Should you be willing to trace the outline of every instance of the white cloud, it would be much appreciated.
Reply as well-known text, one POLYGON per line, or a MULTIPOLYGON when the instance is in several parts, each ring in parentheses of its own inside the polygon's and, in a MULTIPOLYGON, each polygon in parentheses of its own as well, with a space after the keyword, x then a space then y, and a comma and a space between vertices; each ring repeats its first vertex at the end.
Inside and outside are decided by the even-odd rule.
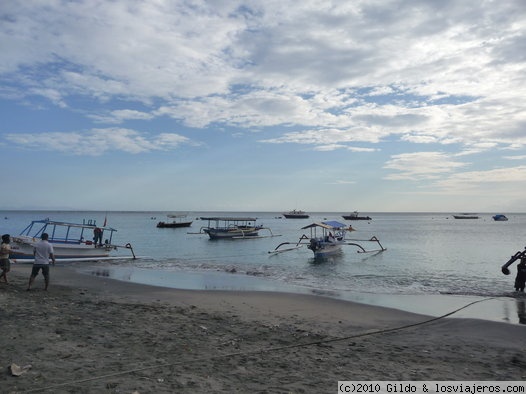
POLYGON ((493 190, 498 190, 501 195, 505 198, 509 198, 512 194, 523 195, 524 191, 524 185, 526 181, 526 166, 516 166, 518 167, 501 168, 484 171, 478 171, 462 172, 451 175, 444 179, 435 182, 433 186, 439 190, 453 194, 467 194, 483 196, 485 194, 493 195, 493 190))
POLYGON ((94 129, 88 132, 83 133, 59 132, 7 134, 5 138, 11 145, 15 144, 22 148, 55 151, 76 155, 97 156, 101 155, 109 151, 119 151, 134 154, 159 150, 170 150, 178 148, 181 144, 189 144, 192 142, 187 138, 178 134, 168 133, 163 133, 154 137, 133 130, 118 128, 108 128, 104 129, 94 129))
POLYGON ((397 173, 390 174, 384 179, 393 180, 411 180, 415 181, 427 179, 435 179, 452 172, 462 167, 466 166, 466 163, 455 161, 447 154, 440 152, 419 152, 415 153, 410 153, 394 155, 391 158, 384 166, 386 169, 398 171, 397 173))
POLYGON ((95 114, 87 115, 95 121, 101 123, 120 124, 127 120, 150 120, 154 118, 153 114, 135 110, 115 110, 105 115, 95 114))
POLYGON ((514 156, 505 156, 504 159, 511 160, 526 160, 526 155, 518 155, 514 156))
MULTIPOLYGON (((30 94, 46 97, 58 105, 68 105, 72 95, 88 96, 103 103, 114 98, 149 103, 152 114, 168 114, 192 127, 204 127, 216 123, 252 128, 289 124, 303 125, 321 134, 324 128, 365 129, 378 141, 385 135, 403 134, 408 142, 457 142, 467 146, 476 141, 488 141, 506 145, 513 142, 526 143, 518 123, 526 121, 521 103, 526 91, 525 58, 518 55, 524 35, 525 10, 519 1, 502 1, 497 8, 492 2, 482 1, 476 6, 456 2, 356 1, 351 4, 310 0, 299 4, 279 1, 251 2, 230 1, 190 4, 183 2, 98 2, 86 1, 45 3, 8 2, 3 6, 0 39, 4 42, 0 72, 30 94), (369 99, 380 101, 371 106, 369 99)), ((115 124, 128 118, 114 114, 97 119, 115 124)))

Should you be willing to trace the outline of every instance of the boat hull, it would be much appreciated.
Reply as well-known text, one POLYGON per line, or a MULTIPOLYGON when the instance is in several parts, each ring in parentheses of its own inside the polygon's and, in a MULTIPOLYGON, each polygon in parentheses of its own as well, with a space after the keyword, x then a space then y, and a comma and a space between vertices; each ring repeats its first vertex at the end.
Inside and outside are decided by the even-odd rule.
POLYGON ((311 239, 308 247, 313 253, 315 258, 324 258, 339 254, 342 252, 342 248, 343 242, 330 242, 322 241, 318 239, 311 239))
MULTIPOLYGON (((97 246, 90 242, 86 243, 72 244, 50 242, 53 247, 55 259, 59 260, 62 259, 89 258, 101 258, 109 256, 114 247, 102 245, 103 246, 97 246)), ((10 257, 14 259, 26 260, 30 260, 34 259, 34 247, 40 240, 35 238, 18 236, 12 238, 11 247, 11 252, 10 257)))
POLYGON ((237 229, 223 229, 210 228, 202 230, 207 233, 210 239, 228 239, 250 237, 254 237, 258 236, 259 228, 237 229))
POLYGON ((188 222, 171 222, 173 223, 167 222, 160 222, 157 224, 157 228, 175 228, 190 227, 192 223, 192 221, 188 222))
POLYGON ((283 213, 283 215, 285 218, 292 219, 305 219, 309 218, 309 215, 307 214, 289 214, 283 213))
POLYGON ((454 215, 452 216, 456 219, 479 219, 479 216, 473 215, 454 215))

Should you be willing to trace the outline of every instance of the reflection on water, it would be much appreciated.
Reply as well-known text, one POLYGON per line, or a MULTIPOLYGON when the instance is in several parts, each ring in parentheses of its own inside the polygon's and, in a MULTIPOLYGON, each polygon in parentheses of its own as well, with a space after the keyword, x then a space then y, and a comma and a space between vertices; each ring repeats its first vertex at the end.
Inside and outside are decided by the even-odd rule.
POLYGON ((155 286, 165 287, 190 290, 222 290, 255 291, 280 291, 299 292, 301 291, 285 284, 247 275, 235 275, 235 271, 229 272, 180 272, 121 267, 116 267, 81 269, 80 273, 87 273, 96 276, 101 276, 123 281, 127 281, 155 286))
POLYGON ((516 302, 519 321, 520 324, 526 324, 526 301, 523 299, 517 299, 516 302))

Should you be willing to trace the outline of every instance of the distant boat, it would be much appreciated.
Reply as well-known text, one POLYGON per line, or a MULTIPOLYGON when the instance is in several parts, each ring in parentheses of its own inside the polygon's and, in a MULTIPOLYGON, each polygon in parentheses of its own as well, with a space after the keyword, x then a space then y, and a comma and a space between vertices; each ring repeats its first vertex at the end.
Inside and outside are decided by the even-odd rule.
POLYGON ((160 228, 173 228, 190 227, 192 223, 192 221, 184 221, 183 219, 187 217, 187 215, 185 214, 178 214, 176 215, 170 214, 166 217, 173 219, 171 222, 165 222, 161 221, 157 223, 157 227, 160 228))
POLYGON ((372 220, 372 218, 368 216, 359 216, 359 213, 356 211, 353 212, 348 215, 342 215, 343 218, 347 220, 372 220))
POLYGON ((301 210, 293 210, 291 211, 282 213, 285 218, 294 219, 304 219, 309 218, 309 215, 305 212, 301 210))
POLYGON ((501 214, 497 214, 492 217, 494 220, 495 221, 508 221, 508 219, 505 215, 501 214))
POLYGON ((480 219, 478 218, 480 217, 475 214, 463 213, 458 215, 454 215, 452 216, 456 219, 480 219))

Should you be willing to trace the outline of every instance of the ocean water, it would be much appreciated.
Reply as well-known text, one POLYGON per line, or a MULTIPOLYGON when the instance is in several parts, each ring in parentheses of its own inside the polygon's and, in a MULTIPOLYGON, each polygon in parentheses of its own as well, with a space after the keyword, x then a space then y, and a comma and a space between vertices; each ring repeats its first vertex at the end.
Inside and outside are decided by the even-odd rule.
MULTIPOLYGON (((190 228, 156 228, 157 221, 167 221, 166 212, 2 211, 0 233, 18 234, 31 220, 47 218, 75 222, 92 219, 100 225, 107 219, 108 225, 118 230, 113 239, 113 244, 131 243, 138 260, 120 259, 97 263, 101 273, 119 279, 179 288, 207 289, 277 290, 303 292, 390 306, 390 299, 406 299, 408 305, 425 294, 430 301, 436 296, 454 298, 462 295, 462 301, 484 297, 517 298, 513 287, 517 264, 511 265, 511 275, 501 274, 501 267, 514 253, 525 249, 526 214, 505 213, 510 221, 497 223, 492 218, 493 213, 480 214, 478 220, 459 220, 446 213, 362 213, 372 217, 372 221, 345 221, 341 215, 346 213, 310 213, 310 219, 286 219, 276 212, 188 212, 188 218, 194 220, 190 228), (368 239, 375 235, 387 250, 379 253, 361 254, 353 246, 346 246, 341 254, 322 261, 315 260, 307 247, 274 255, 269 253, 281 242, 296 242, 302 234, 310 235, 308 231, 300 229, 313 221, 336 220, 352 225, 357 231, 348 234, 349 239, 368 239), (202 216, 249 216, 257 218, 257 223, 269 228, 271 232, 262 230, 259 235, 274 235, 264 238, 238 240, 211 240, 204 234, 196 234, 208 222, 197 219, 202 216)), ((79 269, 93 267, 94 263, 78 263, 79 269)), ((120 249, 118 255, 129 256, 129 250, 120 249)))

